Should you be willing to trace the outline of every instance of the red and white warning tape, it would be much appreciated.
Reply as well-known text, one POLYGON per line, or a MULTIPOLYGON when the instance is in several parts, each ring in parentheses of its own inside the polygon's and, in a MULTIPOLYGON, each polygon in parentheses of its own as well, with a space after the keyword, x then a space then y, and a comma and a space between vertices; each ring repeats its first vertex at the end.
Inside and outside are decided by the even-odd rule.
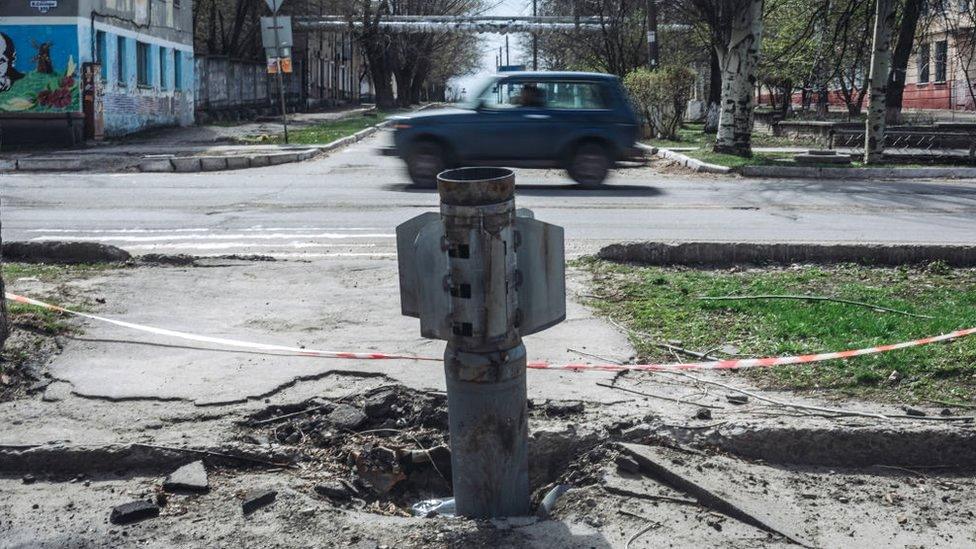
POLYGON ((395 359, 429 361, 442 361, 442 358, 436 358, 406 355, 369 352, 343 352, 318 350, 237 340, 233 339, 210 337, 121 321, 68 309, 8 292, 4 294, 8 300, 103 322, 143 332, 186 340, 231 347, 279 353, 287 355, 328 358, 367 360, 391 360, 395 359))
POLYGON ((932 337, 906 342, 838 352, 782 357, 739 359, 706 362, 671 364, 640 364, 636 365, 624 364, 600 364, 594 365, 580 364, 553 365, 543 362, 529 363, 528 368, 541 369, 585 371, 602 371, 617 372, 627 370, 656 371, 710 370, 754 368, 765 368, 777 366, 812 363, 838 359, 844 359, 860 356, 879 354, 895 350, 918 347, 935 343, 949 341, 969 336, 976 335, 976 328, 970 328, 932 337))
MULTIPOLYGON (((869 355, 874 355, 896 350, 922 346, 976 335, 976 328, 968 328, 937 336, 899 343, 846 351, 784 357, 741 359, 706 362, 671 364, 573 364, 554 365, 544 362, 531 362, 527 365, 529 369, 552 370, 620 372, 627 370, 653 371, 710 370, 758 368, 811 363, 869 355)), ((223 346, 272 352, 288 355, 312 357, 365 360, 408 360, 442 362, 441 358, 388 353, 327 351, 252 342, 223 338, 210 337, 121 321, 68 309, 11 293, 5 293, 6 299, 46 309, 99 321, 142 332, 223 346)))

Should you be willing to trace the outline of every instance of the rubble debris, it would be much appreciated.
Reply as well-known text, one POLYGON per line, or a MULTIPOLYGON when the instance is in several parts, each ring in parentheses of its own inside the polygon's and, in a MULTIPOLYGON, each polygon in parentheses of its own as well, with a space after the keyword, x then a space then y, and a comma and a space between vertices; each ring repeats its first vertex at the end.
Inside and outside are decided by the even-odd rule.
POLYGON ((331 479, 318 484, 314 488, 315 492, 332 500, 341 501, 346 501, 352 498, 352 495, 345 484, 338 480, 331 479))
POLYGON ((160 508, 154 504, 144 500, 139 500, 114 507, 111 512, 110 519, 110 523, 119 525, 128 524, 152 518, 158 517, 160 512, 160 508))
POLYGON ((737 405, 742 405, 747 404, 749 400, 748 396, 740 394, 726 394, 726 399, 729 403, 737 405))
POLYGON ((27 474, 22 477, 22 483, 26 485, 32 484, 36 481, 36 477, 31 474, 27 474))
POLYGON ((549 401, 546 406, 546 413, 550 416, 559 417, 582 413, 584 410, 584 404, 580 401, 549 401))
POLYGON ((425 500, 416 503, 411 506, 411 512, 416 516, 421 516, 427 518, 432 518, 438 515, 448 517, 453 517, 456 513, 455 499, 453 498, 437 498, 425 500))
POLYGON ((615 462, 619 470, 632 474, 637 474, 640 470, 640 466, 634 459, 629 456, 621 454, 615 458, 615 462))
POLYGON ((91 242, 48 241, 36 242, 12 242, 3 242, 2 249, 2 255, 6 261, 30 263, 65 264, 119 263, 131 260, 131 255, 120 248, 114 246, 91 242))
POLYGON ((548 491, 540 503, 537 512, 537 516, 544 520, 548 519, 551 515, 554 508, 559 498, 570 490, 571 486, 567 484, 558 484, 548 491))
POLYGON ((185 492, 196 493, 206 493, 210 489, 208 477, 206 470, 202 461, 196 461, 181 467, 169 475, 164 481, 162 486, 165 491, 177 493, 185 492))
POLYGON ((713 418, 711 410, 707 408, 699 408, 696 412, 695 419, 702 420, 710 420, 713 418))
POLYGON ((364 405, 364 412, 369 418, 376 419, 383 419, 389 415, 393 407, 398 402, 398 392, 396 387, 388 387, 366 398, 364 405))
POLYGON ((886 381, 891 384, 895 384, 899 382, 904 376, 897 370, 892 370, 886 381))
POLYGON ((697 499, 699 503, 723 514, 771 533, 779 535, 804 547, 814 547, 812 543, 806 541, 797 527, 804 523, 801 517, 793 516, 788 508, 771 506, 771 502, 760 502, 741 495, 733 479, 726 475, 718 475, 708 469, 699 469, 693 464, 684 462, 684 456, 676 460, 676 450, 665 447, 655 447, 623 443, 619 446, 639 463, 643 472, 697 499))
POLYGON ((403 473, 395 451, 381 446, 368 446, 361 452, 354 456, 354 460, 359 477, 371 487, 378 495, 386 494, 398 483, 408 477, 403 473))
POLYGON ((907 415, 912 416, 919 417, 923 417, 928 416, 926 412, 917 408, 912 407, 908 406, 902 406, 901 408, 907 415))
POLYGON ((257 489, 251 491, 246 494, 242 503, 242 508, 244 515, 248 515, 261 508, 271 504, 276 500, 277 495, 277 491, 265 489, 257 489))
POLYGON ((359 409, 347 404, 339 404, 328 414, 327 419, 334 426, 339 429, 349 430, 353 431, 361 427, 369 418, 359 409))

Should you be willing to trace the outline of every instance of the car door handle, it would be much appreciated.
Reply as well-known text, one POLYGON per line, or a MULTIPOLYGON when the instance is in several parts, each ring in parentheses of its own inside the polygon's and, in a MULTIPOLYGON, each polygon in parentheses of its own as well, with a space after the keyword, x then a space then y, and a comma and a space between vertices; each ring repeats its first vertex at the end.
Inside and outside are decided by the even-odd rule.
POLYGON ((551 117, 550 115, 542 114, 527 114, 523 116, 528 119, 541 120, 550 119, 551 117))

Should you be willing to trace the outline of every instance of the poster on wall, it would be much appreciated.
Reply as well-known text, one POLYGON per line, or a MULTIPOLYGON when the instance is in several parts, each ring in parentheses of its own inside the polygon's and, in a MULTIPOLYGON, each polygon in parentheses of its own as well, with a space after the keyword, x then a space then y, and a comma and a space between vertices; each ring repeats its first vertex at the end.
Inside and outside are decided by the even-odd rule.
POLYGON ((80 111, 80 96, 76 62, 78 45, 77 27, 72 25, 0 25, 0 112, 58 113, 80 111))

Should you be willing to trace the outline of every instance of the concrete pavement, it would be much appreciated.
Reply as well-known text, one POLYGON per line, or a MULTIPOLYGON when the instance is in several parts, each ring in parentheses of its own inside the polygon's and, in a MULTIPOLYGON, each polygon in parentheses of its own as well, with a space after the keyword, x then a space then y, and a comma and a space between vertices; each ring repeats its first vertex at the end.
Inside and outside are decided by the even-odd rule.
MULTIPOLYGON (((420 211, 437 208, 435 192, 410 188, 400 160, 376 156, 373 150, 389 136, 384 133, 311 162, 240 171, 202 174, 3 174, 4 239, 89 239, 115 244, 137 253, 156 251, 203 254, 258 253, 290 258, 347 257, 351 254, 392 254, 392 228, 420 211)), ((589 253, 608 243, 629 240, 689 240, 966 243, 976 240, 976 181, 880 181, 754 180, 662 171, 652 166, 618 170, 603 190, 580 190, 559 171, 521 170, 518 175, 519 206, 533 208, 541 219, 565 226, 571 253, 589 253)))

